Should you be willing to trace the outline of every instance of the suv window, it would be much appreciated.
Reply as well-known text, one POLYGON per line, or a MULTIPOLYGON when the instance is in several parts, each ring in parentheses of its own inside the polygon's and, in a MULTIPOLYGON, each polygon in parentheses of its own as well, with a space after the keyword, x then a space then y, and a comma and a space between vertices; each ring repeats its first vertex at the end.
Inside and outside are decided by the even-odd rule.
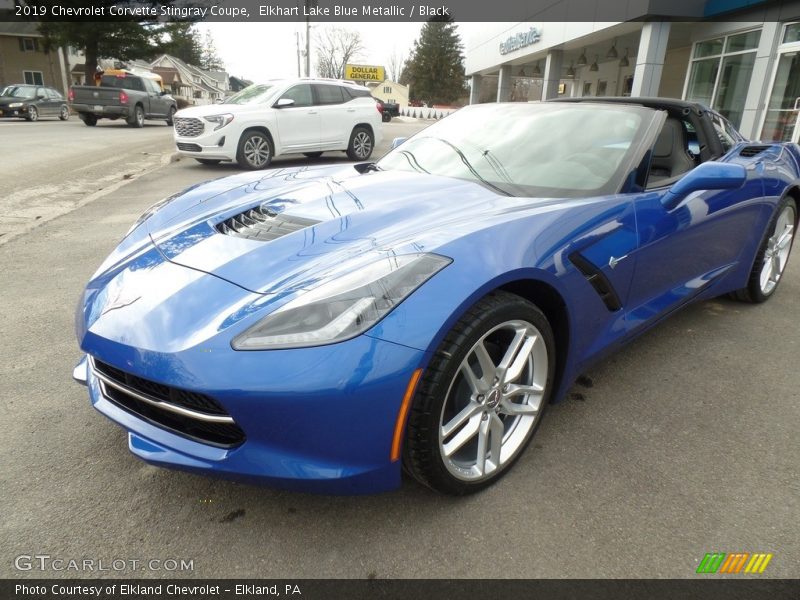
POLYGON ((304 107, 313 105, 313 101, 311 87, 309 84, 301 84, 292 87, 281 95, 280 99, 290 99, 294 100, 294 107, 304 107))
POLYGON ((345 100, 342 87, 337 85, 332 85, 318 84, 314 86, 317 97, 317 103, 322 105, 329 104, 342 104, 345 100))
POLYGON ((371 97, 371 94, 369 90, 352 87, 345 88, 347 92, 352 98, 367 97, 371 97))
POLYGON ((101 87, 111 87, 121 89, 127 89, 139 91, 145 91, 145 89, 141 79, 137 77, 109 75, 104 75, 101 79, 101 87))

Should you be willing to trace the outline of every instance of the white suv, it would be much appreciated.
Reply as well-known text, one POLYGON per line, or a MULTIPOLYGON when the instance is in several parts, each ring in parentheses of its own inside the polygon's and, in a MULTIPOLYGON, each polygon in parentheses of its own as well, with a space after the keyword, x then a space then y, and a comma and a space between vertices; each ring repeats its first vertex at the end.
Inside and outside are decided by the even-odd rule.
POLYGON ((174 139, 179 152, 204 164, 214 164, 224 161, 235 161, 245 169, 262 169, 268 166, 273 157, 300 152, 314 159, 326 151, 345 151, 351 160, 362 161, 368 159, 381 139, 382 107, 371 97, 368 89, 350 82, 321 79, 296 79, 291 80, 276 80, 250 86, 226 100, 225 103, 191 107, 177 112, 174 117, 174 139))

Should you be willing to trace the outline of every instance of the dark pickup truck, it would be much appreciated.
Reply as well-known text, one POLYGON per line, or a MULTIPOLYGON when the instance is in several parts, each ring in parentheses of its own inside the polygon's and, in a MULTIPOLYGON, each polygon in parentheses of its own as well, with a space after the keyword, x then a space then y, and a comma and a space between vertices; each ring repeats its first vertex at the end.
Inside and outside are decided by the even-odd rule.
POLYGON ((168 126, 172 126, 173 117, 178 108, 173 97, 162 91, 155 80, 131 74, 103 75, 99 86, 74 86, 70 88, 69 99, 73 109, 87 126, 95 126, 99 119, 106 118, 114 120, 124 118, 131 127, 142 127, 145 119, 165 120, 168 126))
POLYGON ((400 116, 399 108, 399 104, 395 103, 386 102, 377 98, 373 97, 381 106, 382 122, 388 122, 392 120, 390 118, 400 116))

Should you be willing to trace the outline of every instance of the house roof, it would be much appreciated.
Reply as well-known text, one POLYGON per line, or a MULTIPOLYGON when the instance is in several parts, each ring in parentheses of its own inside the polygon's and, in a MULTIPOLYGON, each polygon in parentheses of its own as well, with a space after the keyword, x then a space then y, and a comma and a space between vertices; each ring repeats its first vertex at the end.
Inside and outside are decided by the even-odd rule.
POLYGON ((37 23, 29 22, 0 22, 0 35, 28 36, 29 37, 42 37, 42 34, 39 32, 37 23))

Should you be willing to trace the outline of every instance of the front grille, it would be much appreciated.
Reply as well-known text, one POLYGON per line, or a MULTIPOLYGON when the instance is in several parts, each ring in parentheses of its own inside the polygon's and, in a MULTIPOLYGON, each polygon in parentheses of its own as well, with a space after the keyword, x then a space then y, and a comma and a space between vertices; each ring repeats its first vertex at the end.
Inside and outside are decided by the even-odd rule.
POLYGON ((265 207, 259 206, 229 218, 219 223, 216 227, 219 232, 228 235, 261 241, 271 241, 283 236, 317 224, 316 220, 276 213, 265 207))
POLYGON ((93 358, 91 362, 94 373, 99 379, 103 396, 116 405, 152 423, 198 441, 224 447, 232 447, 242 444, 245 439, 244 433, 219 403, 207 395, 172 387, 136 376, 93 358))
POLYGON ((182 137, 196 137, 200 135, 204 132, 204 124, 200 119, 192 118, 174 118, 174 124, 175 132, 182 137))
POLYGON ((196 144, 190 143, 184 143, 178 142, 176 145, 179 150, 195 152, 202 152, 202 147, 196 144))

